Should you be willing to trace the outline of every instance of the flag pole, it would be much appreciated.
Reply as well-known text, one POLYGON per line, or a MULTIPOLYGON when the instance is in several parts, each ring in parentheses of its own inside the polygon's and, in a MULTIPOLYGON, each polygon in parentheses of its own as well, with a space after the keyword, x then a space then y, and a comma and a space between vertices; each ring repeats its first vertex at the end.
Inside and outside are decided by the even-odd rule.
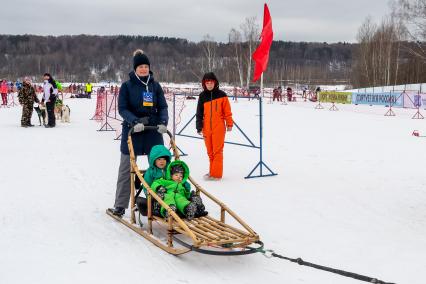
POLYGON ((259 45, 255 51, 252 56, 255 62, 254 76, 253 81, 258 81, 259 77, 258 76, 260 71, 260 76, 261 82, 260 89, 261 93, 259 97, 259 122, 260 126, 259 129, 260 133, 259 138, 260 143, 259 148, 260 160, 259 162, 246 178, 260 177, 277 175, 263 162, 263 110, 262 101, 264 97, 263 74, 266 69, 269 57, 269 52, 273 39, 272 22, 266 2, 264 5, 264 15, 262 32, 261 37, 261 41, 259 45), (256 176, 252 176, 252 173, 256 170, 259 165, 260 169, 260 175, 256 176), (263 165, 271 173, 264 175, 263 173, 263 165))
POLYGON ((262 102, 264 94, 263 83, 263 71, 261 74, 261 93, 259 97, 259 123, 260 127, 259 128, 259 148, 260 160, 258 163, 246 177, 245 176, 246 179, 260 177, 273 176, 278 174, 274 172, 263 162, 263 106, 262 102), (259 175, 253 176, 253 172, 259 167, 260 173, 259 175), (263 174, 263 165, 269 172, 269 174, 263 174))

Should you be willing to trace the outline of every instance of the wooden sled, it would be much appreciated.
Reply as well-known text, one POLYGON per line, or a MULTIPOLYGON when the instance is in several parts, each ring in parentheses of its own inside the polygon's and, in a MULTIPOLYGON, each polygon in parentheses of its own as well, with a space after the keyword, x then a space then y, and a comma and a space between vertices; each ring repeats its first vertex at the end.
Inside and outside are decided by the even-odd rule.
MULTIPOLYGON (((263 244, 260 240, 258 235, 241 219, 223 203, 206 191, 189 176, 188 181, 194 185, 197 196, 201 194, 216 203, 220 208, 220 218, 216 219, 210 216, 195 218, 189 221, 178 216, 149 186, 143 178, 143 174, 139 169, 136 163, 135 155, 131 136, 134 129, 130 129, 128 139, 128 144, 130 155, 131 170, 130 174, 131 186, 130 209, 131 209, 130 220, 116 216, 107 210, 107 214, 131 229, 157 246, 167 252, 174 255, 178 255, 193 251, 201 253, 216 255, 238 255, 249 254, 257 252, 263 248, 263 244), (135 177, 136 175, 147 190, 147 224, 136 224, 136 218, 135 216, 137 209, 135 202, 135 177), (153 199, 160 203, 168 212, 168 219, 152 215, 152 205, 153 199), (166 232, 166 239, 153 234, 153 222, 158 223, 161 231, 166 232), (231 225, 225 221, 226 213, 238 223, 240 228, 231 225), (256 247, 252 247, 253 243, 256 247)), ((171 145, 175 159, 179 160, 179 153, 169 130, 167 133, 170 137, 171 145)), ((156 130, 158 127, 146 126, 144 130, 156 130)))

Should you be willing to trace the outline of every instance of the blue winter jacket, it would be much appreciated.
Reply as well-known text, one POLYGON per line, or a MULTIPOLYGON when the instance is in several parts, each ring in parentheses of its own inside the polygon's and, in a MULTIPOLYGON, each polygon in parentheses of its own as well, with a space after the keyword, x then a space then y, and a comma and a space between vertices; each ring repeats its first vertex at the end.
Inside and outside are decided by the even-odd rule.
MULTIPOLYGON (((121 85, 118 102, 119 113, 124 120, 122 124, 122 128, 121 145, 120 149, 122 153, 128 155, 129 151, 127 141, 129 129, 139 121, 143 122, 145 125, 154 126, 161 124, 167 125, 168 121, 168 106, 162 89, 159 83, 154 80, 152 71, 150 74, 147 86, 140 81, 146 82, 149 76, 138 79, 134 71, 129 73, 130 79, 121 85)), ((150 130, 137 133, 132 134, 133 145, 136 155, 148 155, 154 145, 164 144, 162 135, 155 130, 150 130)))

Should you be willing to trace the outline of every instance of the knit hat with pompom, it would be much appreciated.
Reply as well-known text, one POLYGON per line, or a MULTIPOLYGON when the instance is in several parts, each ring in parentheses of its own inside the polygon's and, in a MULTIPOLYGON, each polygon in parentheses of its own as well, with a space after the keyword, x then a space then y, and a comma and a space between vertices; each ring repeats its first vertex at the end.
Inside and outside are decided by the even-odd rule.
POLYGON ((133 63, 134 71, 140 65, 144 64, 150 66, 150 63, 148 57, 144 54, 143 50, 139 49, 138 49, 134 51, 133 56, 133 63))

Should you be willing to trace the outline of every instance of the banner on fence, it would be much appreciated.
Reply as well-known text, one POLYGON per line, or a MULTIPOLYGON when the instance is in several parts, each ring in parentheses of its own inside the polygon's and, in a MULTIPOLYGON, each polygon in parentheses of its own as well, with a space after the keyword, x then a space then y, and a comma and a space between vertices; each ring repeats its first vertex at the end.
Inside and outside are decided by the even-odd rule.
POLYGON ((382 105, 386 106, 390 104, 394 107, 403 107, 404 96, 402 92, 394 93, 387 92, 381 93, 366 93, 361 92, 357 93, 352 93, 352 103, 355 104, 381 105, 382 105))
POLYGON ((328 102, 332 103, 332 102, 336 103, 347 104, 351 104, 351 99, 352 93, 345 92, 329 91, 321 91, 319 95, 321 103, 322 102, 328 102))
POLYGON ((419 94, 418 92, 407 92, 405 93, 404 104, 404 108, 415 108, 419 107, 419 108, 423 106, 426 107, 426 94, 422 93, 419 94))

